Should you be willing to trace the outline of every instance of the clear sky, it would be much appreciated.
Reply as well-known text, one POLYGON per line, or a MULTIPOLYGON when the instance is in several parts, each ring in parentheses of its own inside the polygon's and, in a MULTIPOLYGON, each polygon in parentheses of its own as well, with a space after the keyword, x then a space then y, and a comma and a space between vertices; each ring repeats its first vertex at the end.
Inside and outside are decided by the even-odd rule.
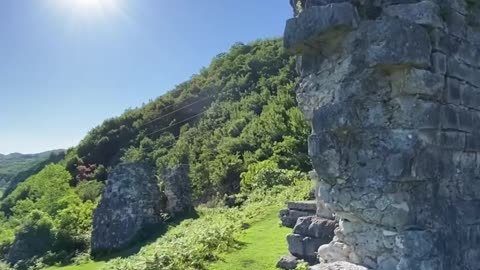
POLYGON ((0 153, 6 154, 11 152, 34 153, 57 148, 65 148, 76 145, 88 131, 107 118, 119 115, 126 109, 136 107, 157 97, 189 78, 209 63, 214 56, 227 50, 235 42, 250 42, 259 38, 278 37, 282 35, 285 21, 292 14, 287 0, 80 0, 0 0, 0 153))

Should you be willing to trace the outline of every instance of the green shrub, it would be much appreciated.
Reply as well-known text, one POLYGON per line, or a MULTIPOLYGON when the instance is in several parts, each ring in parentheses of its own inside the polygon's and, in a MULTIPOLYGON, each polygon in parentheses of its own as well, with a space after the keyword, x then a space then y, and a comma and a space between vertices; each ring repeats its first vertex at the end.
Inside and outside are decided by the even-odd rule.
POLYGON ((283 185, 290 185, 296 181, 301 180, 307 180, 308 178, 307 174, 298 171, 279 169, 277 164, 273 161, 269 160, 265 160, 260 162, 249 165, 247 171, 241 174, 241 188, 242 192, 247 193, 253 190, 260 189, 270 188, 274 186, 283 185))
POLYGON ((94 202, 97 200, 103 191, 104 185, 102 182, 96 181, 81 181, 77 186, 75 190, 78 195, 83 202, 88 202, 86 201, 94 202))

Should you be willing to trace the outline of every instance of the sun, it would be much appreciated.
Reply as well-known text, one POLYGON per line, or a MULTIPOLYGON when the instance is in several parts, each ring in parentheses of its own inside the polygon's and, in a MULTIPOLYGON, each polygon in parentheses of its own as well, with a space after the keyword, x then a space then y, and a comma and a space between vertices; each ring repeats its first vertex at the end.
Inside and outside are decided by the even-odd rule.
POLYGON ((53 0, 55 6, 59 7, 62 12, 69 12, 72 16, 81 17, 103 17, 110 16, 119 11, 120 0, 53 0))

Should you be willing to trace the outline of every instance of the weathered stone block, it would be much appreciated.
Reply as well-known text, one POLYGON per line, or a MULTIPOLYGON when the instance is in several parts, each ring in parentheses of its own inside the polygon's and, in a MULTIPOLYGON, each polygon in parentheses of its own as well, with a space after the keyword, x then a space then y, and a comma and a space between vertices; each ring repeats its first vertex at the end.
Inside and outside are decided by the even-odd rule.
POLYGON ((439 127, 440 119, 440 107, 437 103, 420 100, 414 97, 400 97, 394 99, 393 102, 397 107, 393 113, 394 117, 393 119, 394 123, 400 127, 410 128, 431 129, 435 129, 439 127))
POLYGON ((316 217, 314 216, 307 217, 302 217, 298 219, 296 224, 294 228, 294 233, 315 238, 323 239, 328 242, 332 240, 334 235, 334 231, 337 225, 335 221, 316 217))
POLYGON ((440 145, 442 148, 449 149, 454 149, 458 150, 459 149, 463 149, 465 145, 465 133, 461 132, 453 131, 442 131, 444 132, 440 132, 440 145))
POLYGON ((470 85, 466 84, 462 84, 462 91, 461 89, 462 95, 462 104, 467 107, 472 109, 479 110, 480 110, 480 89, 473 87, 470 85))
POLYGON ((358 121, 356 115, 353 111, 353 104, 337 103, 331 103, 323 106, 313 111, 313 115, 312 126, 315 133, 321 133, 327 131, 336 131, 342 129, 351 129, 353 126, 358 125, 358 121))
POLYGON ((448 103, 460 105, 461 103, 462 92, 461 94, 462 89, 461 84, 462 86, 462 82, 456 79, 447 77, 446 82, 446 96, 445 98, 447 102, 448 103))
POLYGON ((291 210, 296 210, 300 211, 307 212, 315 213, 317 209, 317 205, 315 200, 312 200, 308 201, 292 201, 287 203, 288 208, 291 210))
POLYGON ((294 269, 303 261, 299 259, 292 255, 286 255, 282 257, 281 258, 277 263, 276 267, 278 268, 285 269, 294 269))
POLYGON ((431 31, 430 32, 430 36, 432 44, 432 47, 434 51, 439 52, 446 53, 444 54, 450 53, 450 48, 448 40, 448 34, 444 31, 440 29, 435 29, 431 31))
POLYGON ((368 66, 372 67, 379 66, 410 66, 426 68, 430 66, 431 45, 429 35, 425 28, 417 24, 410 23, 403 20, 391 18, 386 18, 382 20, 369 21, 361 27, 358 32, 359 36, 365 44, 366 49, 365 53, 360 50, 357 52, 365 55, 365 60, 368 66))
POLYGON ((407 4, 400 4, 388 6, 384 9, 384 13, 388 16, 395 17, 409 21, 418 24, 435 28, 443 28, 443 21, 440 16, 440 9, 438 5, 432 1, 420 1, 422 2, 407 4))
POLYGON ((447 59, 445 54, 440 52, 436 52, 432 53, 432 71, 438 74, 445 75, 447 71, 447 59))
POLYGON ((414 69, 406 69, 396 72, 391 75, 391 79, 392 95, 423 95, 431 97, 436 98, 440 97, 445 85, 444 81, 444 77, 440 74, 433 73, 427 70, 418 69, 412 68, 414 69))
POLYGON ((317 261, 317 257, 316 253, 319 247, 324 244, 329 243, 324 240, 310 237, 306 237, 298 234, 291 234, 287 236, 288 248, 290 253, 296 257, 311 262, 317 261))
POLYGON ((467 134, 466 137, 465 150, 468 151, 476 152, 480 152, 480 134, 467 134))
POLYGON ((449 34, 463 39, 466 38, 467 28, 466 20, 465 16, 456 11, 456 10, 446 7, 444 12, 445 19, 449 34))
POLYGON ((445 105, 441 107, 441 125, 442 129, 451 129, 458 130, 459 126, 458 114, 456 108, 452 106, 446 105, 445 105))
POLYGON ((328 48, 330 49, 336 47, 340 43, 342 36, 358 26, 359 18, 355 7, 349 3, 335 3, 324 6, 313 6, 303 11, 297 18, 293 18, 287 21, 284 37, 284 44, 288 51, 295 53, 300 53, 317 52, 328 48))
POLYGON ((290 228, 294 228, 297 222, 298 218, 312 215, 314 213, 310 212, 294 210, 284 209, 279 212, 279 216, 281 221, 282 226, 284 226, 290 228))
POLYGON ((449 57, 447 63, 447 75, 464 81, 468 82, 477 87, 480 87, 480 76, 476 75, 478 74, 478 70, 463 63, 451 57, 449 57))
POLYGON ((459 124, 459 128, 461 131, 468 132, 472 132, 474 129, 473 120, 473 116, 472 112, 466 109, 460 108, 458 110, 459 124))

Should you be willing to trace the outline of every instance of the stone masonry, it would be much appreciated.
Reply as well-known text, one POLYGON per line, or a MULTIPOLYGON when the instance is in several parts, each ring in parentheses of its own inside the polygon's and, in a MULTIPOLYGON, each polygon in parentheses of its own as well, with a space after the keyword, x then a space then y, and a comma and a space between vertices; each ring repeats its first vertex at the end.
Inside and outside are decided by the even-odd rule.
MULTIPOLYGON (((339 221, 333 241, 319 248, 318 255, 323 263, 348 262, 378 270, 479 270, 480 257, 480 41, 478 1, 468 0, 302 0, 295 17, 288 21, 285 30, 285 48, 298 56, 298 71, 301 77, 297 92, 299 106, 312 124, 312 133, 309 139, 309 153, 319 178, 319 195, 339 221)), ((314 269, 331 269, 319 266, 314 269)))

